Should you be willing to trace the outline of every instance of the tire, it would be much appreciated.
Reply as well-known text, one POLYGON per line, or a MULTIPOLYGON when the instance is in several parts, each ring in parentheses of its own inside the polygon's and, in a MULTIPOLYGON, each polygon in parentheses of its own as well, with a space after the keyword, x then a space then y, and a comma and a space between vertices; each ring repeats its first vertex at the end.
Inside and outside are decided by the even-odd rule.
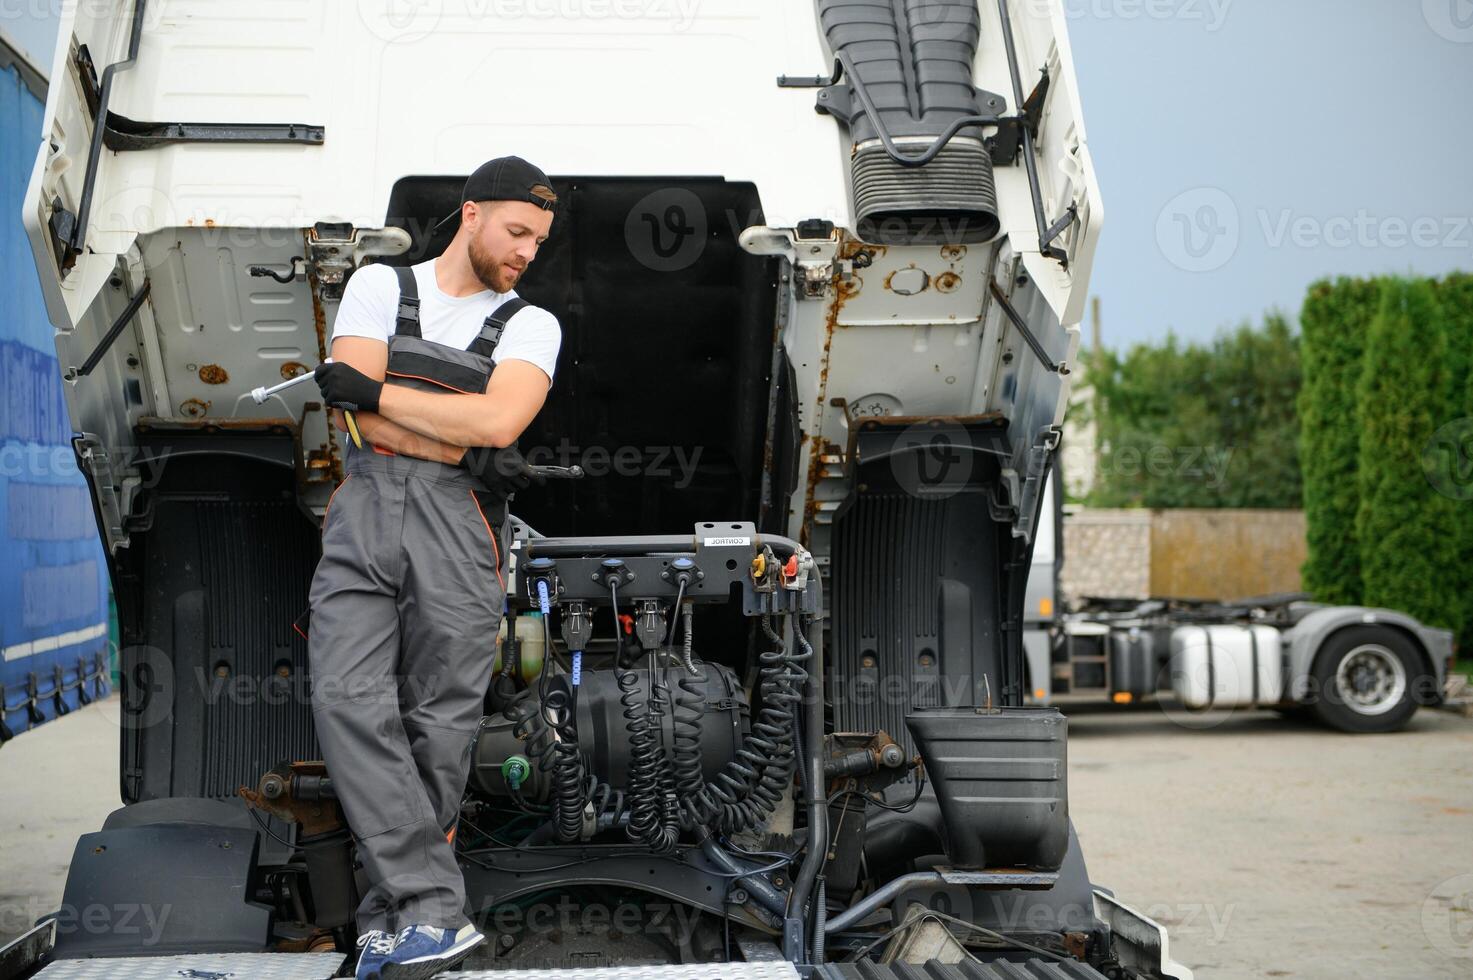
POLYGON ((1316 717, 1324 724, 1344 732, 1357 734, 1393 732, 1404 728, 1418 708, 1412 694, 1424 669, 1420 652, 1403 633, 1385 626, 1355 626, 1336 631, 1323 643, 1315 659, 1312 674, 1315 684, 1311 707, 1316 717))

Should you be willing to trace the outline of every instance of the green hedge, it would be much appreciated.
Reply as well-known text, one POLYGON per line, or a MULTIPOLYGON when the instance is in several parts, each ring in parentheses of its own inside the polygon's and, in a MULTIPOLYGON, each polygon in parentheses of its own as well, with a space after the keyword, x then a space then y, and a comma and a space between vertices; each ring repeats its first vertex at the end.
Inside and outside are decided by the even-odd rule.
MULTIPOLYGON (((1473 275, 1459 274, 1447 277, 1436 284, 1438 305, 1446 331, 1449 390, 1446 395, 1448 407, 1445 413, 1473 420, 1473 275)), ((1460 618, 1466 646, 1473 641, 1473 499, 1456 499, 1451 502, 1456 514, 1458 548, 1456 560, 1459 576, 1460 618)), ((1468 436, 1473 439, 1473 421, 1468 436)))
POLYGON ((1447 403, 1453 384, 1449 368, 1447 328, 1431 281, 1389 281, 1383 289, 1380 311, 1369 327, 1358 392, 1360 429, 1359 502, 1355 526, 1360 545, 1364 603, 1398 609, 1427 623, 1458 629, 1462 621, 1457 513, 1452 500, 1432 487, 1423 470, 1423 456, 1440 425, 1463 414, 1463 406, 1447 403))
POLYGON ((1299 397, 1300 445, 1304 505, 1308 531, 1308 558, 1303 570, 1304 587, 1323 602, 1354 605, 1362 600, 1360 550, 1355 525, 1359 502, 1358 482, 1359 426, 1356 388, 1363 358, 1367 328, 1378 310, 1381 281, 1341 279, 1313 284, 1300 316, 1303 381, 1299 397))
POLYGON ((1448 490, 1444 473, 1440 492, 1429 478, 1428 465, 1448 465, 1431 451, 1440 429, 1439 447, 1448 441, 1446 425, 1473 418, 1473 277, 1458 275, 1436 282, 1425 279, 1335 280, 1313 285, 1301 315, 1304 382, 1299 401, 1304 495, 1310 547, 1304 573, 1305 588, 1322 601, 1376 605, 1403 610, 1433 625, 1473 630, 1473 503, 1448 490))

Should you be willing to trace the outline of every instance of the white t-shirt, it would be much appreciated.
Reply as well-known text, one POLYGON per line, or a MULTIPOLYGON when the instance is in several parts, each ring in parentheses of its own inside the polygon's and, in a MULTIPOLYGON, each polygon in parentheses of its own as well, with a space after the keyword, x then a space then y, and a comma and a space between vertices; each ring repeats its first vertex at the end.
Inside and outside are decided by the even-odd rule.
MULTIPOLYGON (((412 266, 418 288, 421 336, 426 340, 464 350, 481 331, 486 317, 505 302, 518 296, 514 290, 499 294, 488 289, 463 297, 451 297, 437 287, 433 259, 412 266)), ((387 343, 395 328, 399 296, 398 278, 393 268, 380 264, 369 264, 358 269, 348 281, 333 326, 332 339, 348 336, 363 337, 387 343)), ((494 355, 497 364, 512 359, 527 361, 544 371, 551 385, 561 341, 560 326, 555 315, 531 305, 513 315, 503 331, 494 355)))

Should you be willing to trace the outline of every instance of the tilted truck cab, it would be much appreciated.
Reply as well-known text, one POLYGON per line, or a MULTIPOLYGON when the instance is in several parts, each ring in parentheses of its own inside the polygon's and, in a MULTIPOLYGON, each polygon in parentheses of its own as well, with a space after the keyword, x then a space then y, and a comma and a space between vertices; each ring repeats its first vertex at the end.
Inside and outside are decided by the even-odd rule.
POLYGON ((305 643, 293 629, 318 555, 318 523, 341 476, 342 445, 310 383, 257 404, 247 395, 321 362, 346 280, 367 262, 413 263, 444 248, 435 231, 469 169, 490 156, 516 152, 549 172, 563 205, 520 294, 558 315, 564 340, 555 387, 521 445, 534 463, 579 464, 588 474, 518 498, 508 627, 485 648, 497 661, 456 842, 474 916, 492 938, 467 970, 644 964, 653 977, 717 961, 730 976, 848 975, 840 960, 868 959, 876 977, 939 958, 983 977, 1006 961, 1029 975, 1183 977, 1160 929, 1090 882, 1068 818, 1066 724, 1053 709, 1023 706, 1022 608, 1043 480, 1056 447, 1101 212, 1059 3, 743 3, 591 9, 515 17, 486 4, 425 4, 402 16, 357 5, 85 4, 65 22, 24 218, 57 334, 80 464, 89 479, 119 601, 126 718, 120 749, 122 809, 79 845, 66 900, 117 896, 184 909, 152 942, 44 923, 29 941, 45 977, 79 976, 88 955, 141 957, 137 969, 206 971, 331 970, 353 946, 352 908, 363 882, 313 736, 305 643), (576 650, 585 685, 576 711, 547 716, 576 650), (608 910, 609 916, 538 925, 534 909, 608 910))

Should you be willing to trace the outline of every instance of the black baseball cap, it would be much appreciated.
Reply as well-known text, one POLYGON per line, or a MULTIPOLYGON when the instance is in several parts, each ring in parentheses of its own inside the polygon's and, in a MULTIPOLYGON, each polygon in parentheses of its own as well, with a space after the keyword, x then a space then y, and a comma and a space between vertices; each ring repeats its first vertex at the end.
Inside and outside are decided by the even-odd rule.
POLYGON ((481 165, 467 178, 462 191, 460 204, 436 226, 436 231, 459 220, 463 203, 471 201, 506 200, 530 203, 549 211, 554 209, 556 198, 551 192, 551 183, 543 171, 521 157, 505 156, 493 159, 481 165), (545 188, 542 194, 534 193, 534 188, 545 188))

